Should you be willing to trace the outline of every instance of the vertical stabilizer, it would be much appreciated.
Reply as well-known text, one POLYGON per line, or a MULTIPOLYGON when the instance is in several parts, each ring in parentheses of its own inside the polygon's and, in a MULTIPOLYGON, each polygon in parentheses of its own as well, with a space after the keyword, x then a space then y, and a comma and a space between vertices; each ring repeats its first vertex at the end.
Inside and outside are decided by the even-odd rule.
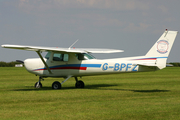
POLYGON ((178 32, 176 31, 168 31, 166 30, 158 40, 148 52, 145 56, 148 57, 153 57, 157 58, 156 61, 156 63, 155 64, 159 67, 157 68, 162 69, 166 67, 166 62, 172 47, 175 39, 177 35, 178 32))

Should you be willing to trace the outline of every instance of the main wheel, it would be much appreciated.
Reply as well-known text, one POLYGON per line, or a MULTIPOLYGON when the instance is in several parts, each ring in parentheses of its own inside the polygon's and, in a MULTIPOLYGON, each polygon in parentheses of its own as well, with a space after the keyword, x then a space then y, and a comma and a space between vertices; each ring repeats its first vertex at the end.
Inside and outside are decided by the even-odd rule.
POLYGON ((42 83, 40 82, 36 82, 35 84, 35 88, 42 88, 42 83))
POLYGON ((84 88, 84 82, 82 81, 77 81, 75 85, 76 88, 84 88))
POLYGON ((52 88, 53 89, 61 89, 61 83, 57 81, 55 81, 54 83, 53 81, 52 88))

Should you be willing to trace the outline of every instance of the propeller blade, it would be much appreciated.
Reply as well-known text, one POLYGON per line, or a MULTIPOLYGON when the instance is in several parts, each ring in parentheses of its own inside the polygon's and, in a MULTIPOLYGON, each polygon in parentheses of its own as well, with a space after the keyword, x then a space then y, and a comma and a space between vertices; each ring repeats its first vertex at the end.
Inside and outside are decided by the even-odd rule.
POLYGON ((16 60, 16 62, 18 62, 22 64, 24 64, 24 62, 20 60, 16 60))

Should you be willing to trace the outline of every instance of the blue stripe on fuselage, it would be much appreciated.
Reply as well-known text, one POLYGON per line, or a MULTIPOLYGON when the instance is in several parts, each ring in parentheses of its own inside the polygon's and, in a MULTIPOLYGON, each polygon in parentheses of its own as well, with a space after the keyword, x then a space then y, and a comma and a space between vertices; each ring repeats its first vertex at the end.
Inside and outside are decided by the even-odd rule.
MULTIPOLYGON (((100 68, 101 66, 101 64, 69 64, 65 65, 60 65, 48 67, 51 69, 65 67, 87 67, 100 68)), ((46 70, 46 68, 38 68, 40 69, 36 69, 33 71, 42 70, 46 70)))

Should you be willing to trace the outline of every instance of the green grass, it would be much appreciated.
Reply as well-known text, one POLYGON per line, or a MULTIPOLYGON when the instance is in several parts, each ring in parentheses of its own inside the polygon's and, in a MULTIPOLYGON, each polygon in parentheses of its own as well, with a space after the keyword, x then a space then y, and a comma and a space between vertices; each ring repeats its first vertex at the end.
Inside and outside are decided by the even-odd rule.
POLYGON ((19 120, 23 119, 50 120, 48 119, 57 120, 61 119, 66 120, 72 119, 76 120, 107 119, 119 120, 120 119, 147 119, 151 120, 153 119, 157 120, 161 119, 165 120, 174 119, 180 119, 180 69, 179 67, 167 68, 159 71, 153 72, 147 72, 135 73, 108 75, 99 76, 83 77, 82 79, 85 83, 85 89, 75 89, 75 80, 72 78, 65 82, 62 86, 62 90, 51 90, 51 84, 55 81, 63 81, 63 79, 55 78, 48 78, 42 81, 43 87, 42 89, 35 89, 34 84, 38 81, 38 77, 34 75, 29 73, 24 68, 4 67, 0 68, 0 69, 0 119, 19 120))

